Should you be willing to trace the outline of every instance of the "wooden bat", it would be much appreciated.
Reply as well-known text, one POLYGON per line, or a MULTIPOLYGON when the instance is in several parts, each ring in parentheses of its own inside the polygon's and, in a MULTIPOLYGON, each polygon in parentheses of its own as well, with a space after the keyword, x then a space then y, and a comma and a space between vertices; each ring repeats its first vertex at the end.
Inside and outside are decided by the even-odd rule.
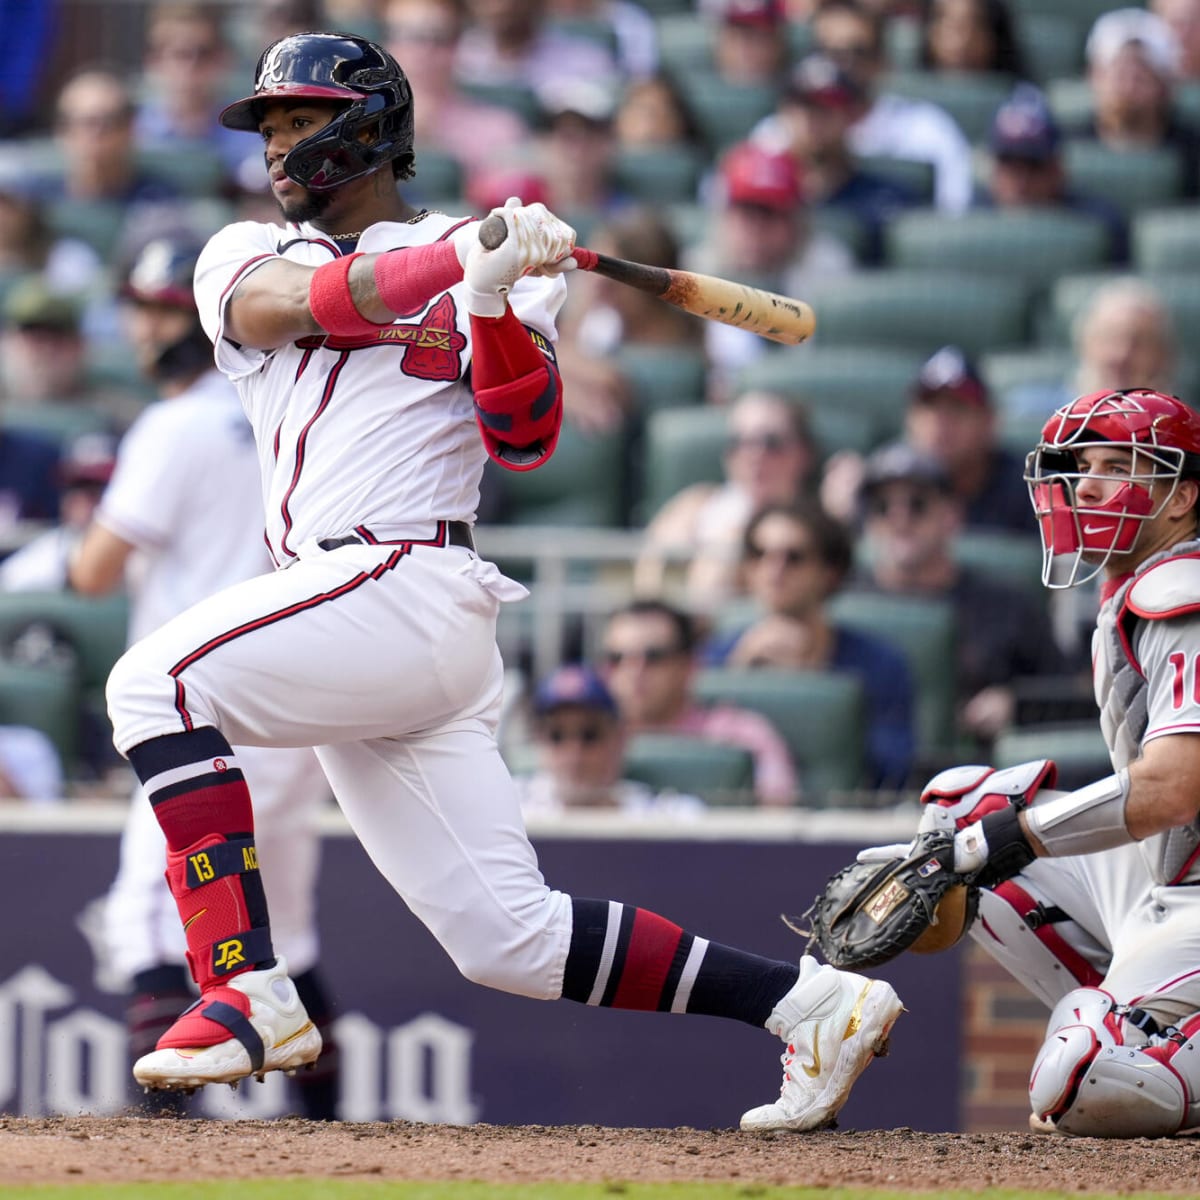
MULTIPOLYGON (((801 301, 721 278, 682 270, 654 267, 600 254, 586 248, 576 247, 573 254, 581 269, 593 271, 617 282, 637 288, 694 315, 746 330, 780 343, 798 344, 808 339, 815 330, 815 315, 811 306, 801 301)), ((481 244, 488 250, 497 248, 507 238, 507 227, 502 217, 490 216, 481 223, 479 234, 481 244)))

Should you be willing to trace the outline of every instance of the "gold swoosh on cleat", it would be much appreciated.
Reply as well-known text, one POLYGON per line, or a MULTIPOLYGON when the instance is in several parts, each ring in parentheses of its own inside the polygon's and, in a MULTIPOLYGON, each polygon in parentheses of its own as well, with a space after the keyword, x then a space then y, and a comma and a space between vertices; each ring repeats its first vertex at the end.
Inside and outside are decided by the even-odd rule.
POLYGON ((278 1042, 273 1044, 272 1049, 276 1049, 289 1043, 289 1042, 313 1029, 313 1023, 310 1021, 299 1030, 278 1042))
POLYGON ((813 1078, 817 1077, 820 1073, 821 1069, 821 1060, 819 1048, 819 1035, 820 1021, 814 1026, 813 1033, 813 1064, 810 1066, 806 1064, 801 1064, 804 1072, 808 1077, 813 1078))
POLYGON ((862 1011, 869 992, 872 986, 872 982, 868 982, 859 996, 853 1009, 843 1035, 843 1041, 855 1035, 861 1027, 862 1011))

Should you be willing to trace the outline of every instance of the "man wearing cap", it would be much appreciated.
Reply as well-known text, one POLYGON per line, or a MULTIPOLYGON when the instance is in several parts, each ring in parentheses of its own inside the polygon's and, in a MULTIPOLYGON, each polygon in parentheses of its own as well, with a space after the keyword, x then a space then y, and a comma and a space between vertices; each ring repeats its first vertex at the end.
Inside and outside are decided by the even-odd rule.
POLYGON ((1132 7, 1106 12, 1095 21, 1086 43, 1087 76, 1093 98, 1093 115, 1081 133, 1118 150, 1151 147, 1174 147, 1180 159, 1183 195, 1197 195, 1197 174, 1200 169, 1200 134, 1179 119, 1172 106, 1180 56, 1179 46, 1168 25, 1154 13, 1132 7))
POLYGON ((855 122, 864 114, 869 104, 866 93, 856 79, 827 56, 819 53, 806 56, 795 67, 777 105, 778 130, 801 170, 807 198, 814 207, 828 207, 852 213, 861 221, 869 236, 864 259, 872 263, 880 261, 882 232, 888 220, 902 209, 920 204, 920 197, 908 187, 863 169, 849 148, 848 135, 855 122))
POLYGON ((1060 130, 1042 93, 1033 84, 1021 83, 996 113, 989 134, 990 166, 987 191, 978 198, 978 206, 1010 209, 1054 207, 1091 215, 1103 222, 1109 232, 1109 261, 1118 265, 1128 260, 1128 233, 1125 219, 1119 208, 1100 197, 1082 194, 1069 187, 1062 157, 1060 130))
MULTIPOLYGON (((963 527, 963 507, 942 464, 935 458, 899 441, 877 450, 867 460, 858 499, 868 564, 852 585, 854 589, 932 600, 949 600, 956 616, 956 735, 974 739, 977 752, 986 753, 994 736, 1012 722, 1016 709, 1015 680, 1030 676, 1059 674, 1065 669, 1062 656, 1054 640, 1046 610, 1033 596, 958 565, 954 544, 963 527)), ((882 627, 878 634, 886 640, 888 631, 882 627)))
POLYGON ((531 698, 532 735, 538 758, 538 769, 534 774, 518 779, 524 816, 553 816, 570 810, 613 810, 626 815, 688 817, 704 811, 704 802, 697 797, 669 791, 657 793, 647 784, 621 777, 627 735, 613 696, 595 671, 585 665, 570 664, 558 668, 539 683, 531 698))
MULTIPOLYGON (((803 297, 819 282, 851 273, 857 267, 853 255, 845 244, 828 232, 811 228, 800 169, 789 153, 768 149, 753 141, 738 142, 720 160, 715 187, 717 207, 707 240, 684 255, 687 269, 731 279, 790 296, 803 297)), ((747 331, 708 321, 705 335, 711 360, 719 369, 732 370, 764 352, 766 342, 747 331)))
POLYGON ((719 20, 719 28, 713 42, 713 61, 717 74, 723 81, 735 85, 778 85, 786 68, 789 47, 786 9, 783 0, 714 0, 709 6, 719 20))

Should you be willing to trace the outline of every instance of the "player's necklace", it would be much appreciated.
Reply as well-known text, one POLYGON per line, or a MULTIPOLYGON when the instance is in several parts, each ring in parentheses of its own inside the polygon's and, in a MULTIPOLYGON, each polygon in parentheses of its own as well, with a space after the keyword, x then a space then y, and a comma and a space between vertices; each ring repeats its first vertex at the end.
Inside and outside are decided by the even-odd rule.
MULTIPOLYGON (((331 235, 332 241, 357 241, 362 235, 364 231, 355 231, 335 235, 331 235)), ((430 214, 430 210, 423 209, 412 217, 407 219, 405 223, 412 224, 416 224, 430 214)))

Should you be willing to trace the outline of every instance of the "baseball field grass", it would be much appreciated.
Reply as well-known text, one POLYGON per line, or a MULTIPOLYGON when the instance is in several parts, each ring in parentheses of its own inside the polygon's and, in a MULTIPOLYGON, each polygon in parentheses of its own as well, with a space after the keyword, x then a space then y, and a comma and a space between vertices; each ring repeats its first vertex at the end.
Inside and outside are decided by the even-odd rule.
MULTIPOLYGON (((479 1181, 429 1182, 290 1179, 239 1180, 237 1200, 615 1200, 851 1200, 892 1200, 913 1195, 911 1191, 780 1187, 750 1183, 676 1183, 642 1184, 614 1181, 591 1183, 500 1184, 479 1181)), ((0 1200, 213 1200, 214 1184, 210 1182, 153 1182, 113 1185, 80 1184, 0 1187, 0 1200)), ((990 1189, 979 1191, 939 1191, 923 1195, 949 1200, 1078 1200, 1079 1192, 990 1189)), ((1160 1193, 1120 1193, 1122 1200, 1168 1200, 1160 1193)), ((1119 1193, 1089 1193, 1088 1200, 1101 1200, 1119 1193)))

